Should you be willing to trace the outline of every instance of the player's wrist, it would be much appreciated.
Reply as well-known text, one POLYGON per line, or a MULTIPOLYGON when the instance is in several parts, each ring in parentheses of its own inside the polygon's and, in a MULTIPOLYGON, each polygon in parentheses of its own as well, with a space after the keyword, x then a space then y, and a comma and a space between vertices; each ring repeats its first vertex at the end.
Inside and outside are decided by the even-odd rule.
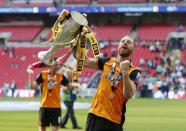
POLYGON ((123 77, 128 77, 128 72, 126 70, 122 70, 121 73, 123 77))

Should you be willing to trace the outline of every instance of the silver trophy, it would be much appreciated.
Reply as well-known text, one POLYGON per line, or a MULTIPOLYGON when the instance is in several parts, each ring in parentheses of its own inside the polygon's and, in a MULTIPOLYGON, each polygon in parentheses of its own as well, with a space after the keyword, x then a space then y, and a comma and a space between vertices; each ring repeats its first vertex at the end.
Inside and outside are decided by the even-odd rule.
POLYGON ((52 34, 51 39, 44 43, 45 45, 49 45, 52 47, 47 51, 40 51, 38 54, 38 58, 44 63, 48 65, 53 65, 55 62, 53 56, 58 50, 68 46, 74 41, 81 32, 83 27, 88 25, 88 22, 85 16, 82 14, 76 11, 73 11, 69 13, 67 10, 63 10, 56 21, 53 27, 52 28, 52 34))

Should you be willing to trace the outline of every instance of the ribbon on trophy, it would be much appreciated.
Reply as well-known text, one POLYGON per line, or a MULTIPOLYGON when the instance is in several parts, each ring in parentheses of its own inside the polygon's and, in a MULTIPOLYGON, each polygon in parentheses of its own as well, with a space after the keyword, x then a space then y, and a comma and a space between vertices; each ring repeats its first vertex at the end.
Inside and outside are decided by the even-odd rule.
POLYGON ((78 41, 76 51, 76 56, 77 62, 76 71, 81 73, 82 72, 85 59, 86 51, 86 36, 84 35, 80 35, 80 39, 78 41))
POLYGON ((87 27, 89 31, 88 35, 90 36, 88 37, 91 44, 92 49, 93 51, 94 57, 98 57, 100 53, 100 51, 98 43, 96 39, 96 38, 93 33, 89 27, 87 27))
POLYGON ((94 57, 98 57, 100 53, 100 51, 98 43, 93 33, 88 26, 86 27, 84 27, 84 32, 78 37, 80 37, 77 43, 76 54, 77 63, 77 67, 76 70, 81 73, 82 72, 85 60, 86 50, 86 42, 87 36, 90 42, 91 46, 91 49, 92 47, 94 57))

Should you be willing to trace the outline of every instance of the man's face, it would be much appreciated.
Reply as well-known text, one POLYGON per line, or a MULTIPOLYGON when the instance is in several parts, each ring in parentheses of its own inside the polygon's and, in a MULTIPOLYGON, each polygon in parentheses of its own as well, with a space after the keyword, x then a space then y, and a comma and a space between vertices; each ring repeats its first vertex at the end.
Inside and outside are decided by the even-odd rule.
POLYGON ((134 41, 131 37, 127 36, 126 36, 122 38, 120 42, 118 47, 119 55, 122 57, 127 57, 131 55, 134 49, 135 45, 134 46, 134 41))

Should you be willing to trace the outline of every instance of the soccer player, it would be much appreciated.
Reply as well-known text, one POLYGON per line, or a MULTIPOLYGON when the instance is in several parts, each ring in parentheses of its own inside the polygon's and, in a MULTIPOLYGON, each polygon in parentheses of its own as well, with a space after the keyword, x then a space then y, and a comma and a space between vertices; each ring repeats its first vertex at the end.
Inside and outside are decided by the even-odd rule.
MULTIPOLYGON (((49 67, 49 70, 42 71, 38 76, 36 80, 34 81, 32 81, 32 77, 29 84, 30 84, 32 88, 35 88, 41 85, 41 90, 42 94, 41 97, 41 101, 39 113, 39 119, 40 121, 39 126, 40 124, 39 129, 41 131, 46 131, 46 128, 51 125, 51 129, 52 131, 56 131, 58 130, 61 119, 61 108, 60 89, 61 85, 63 85, 69 87, 68 80, 59 70, 61 66, 57 61, 55 64, 49 67)), ((26 71, 31 73, 32 71, 32 67, 30 66, 29 65, 26 71)), ((39 65, 37 66, 41 66, 42 63, 39 65)))
POLYGON ((126 36, 121 39, 121 40, 118 47, 118 54, 116 57, 106 58, 92 58, 86 57, 85 64, 86 67, 92 68, 99 69, 103 71, 100 81, 97 88, 96 94, 93 99, 89 112, 87 119, 86 127, 86 131, 123 131, 123 125, 125 120, 126 104, 129 99, 132 98, 135 92, 136 87, 135 82, 139 79, 140 73, 140 71, 136 68, 138 67, 133 66, 131 62, 132 54, 135 48, 135 44, 134 40, 130 37, 126 36))

